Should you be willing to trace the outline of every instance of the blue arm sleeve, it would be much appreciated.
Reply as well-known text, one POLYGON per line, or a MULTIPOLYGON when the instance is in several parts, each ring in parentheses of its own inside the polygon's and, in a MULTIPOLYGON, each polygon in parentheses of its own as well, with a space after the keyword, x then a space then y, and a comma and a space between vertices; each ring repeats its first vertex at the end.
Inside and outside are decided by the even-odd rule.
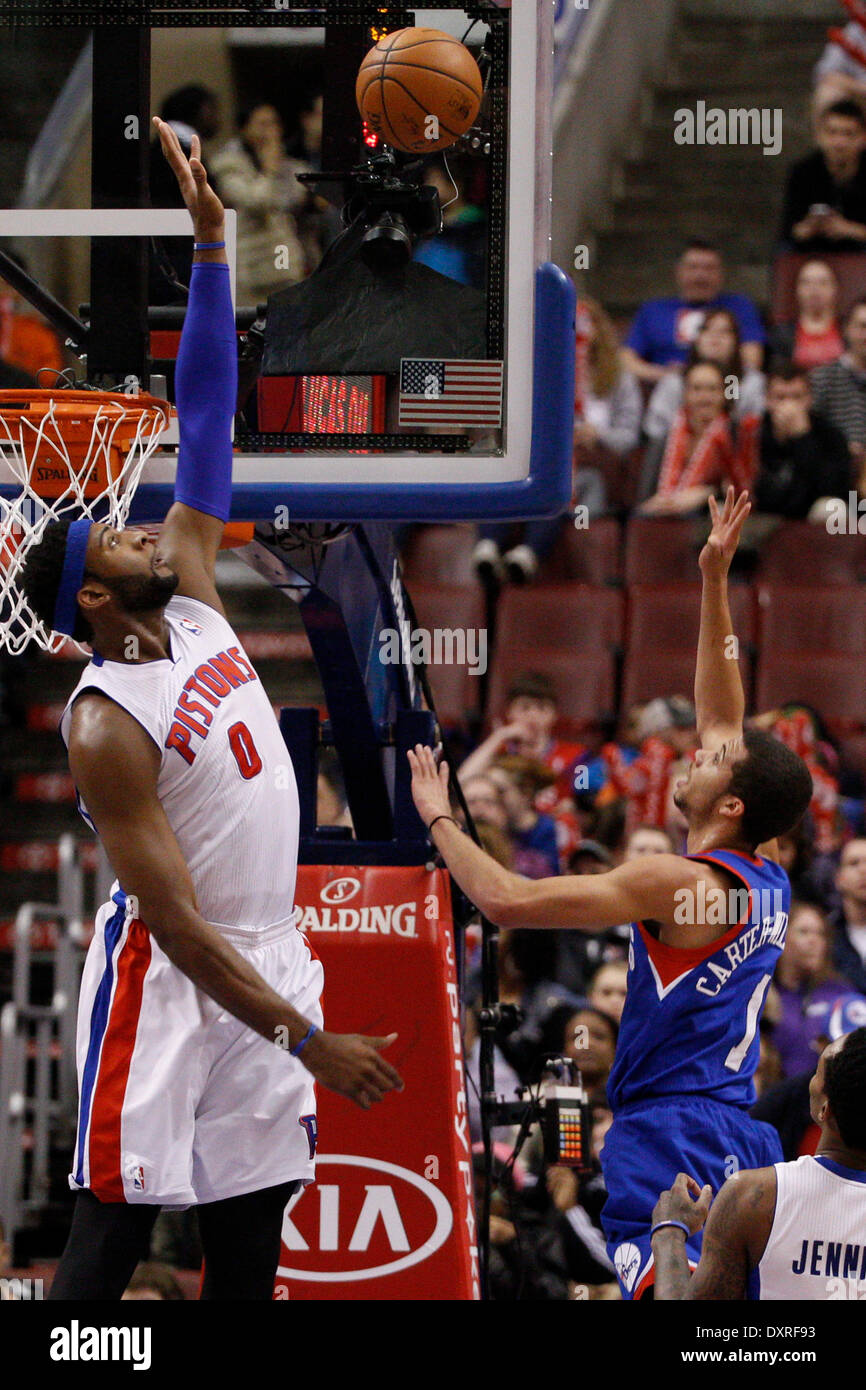
POLYGON ((192 268, 189 299, 176 367, 175 389, 179 423, 179 449, 174 500, 227 522, 230 514, 232 462, 231 426, 237 398, 237 345, 228 266, 218 262, 196 262, 192 268))

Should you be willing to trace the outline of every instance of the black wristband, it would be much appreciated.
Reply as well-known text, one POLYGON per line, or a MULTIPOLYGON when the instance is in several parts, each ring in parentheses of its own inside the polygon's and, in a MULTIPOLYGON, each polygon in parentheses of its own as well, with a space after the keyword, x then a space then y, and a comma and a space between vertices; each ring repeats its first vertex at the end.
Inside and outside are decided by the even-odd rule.
POLYGON ((428 833, 432 830, 433 826, 441 819, 447 819, 460 828, 459 823, 455 818, 445 813, 442 813, 433 819, 427 827, 428 833))

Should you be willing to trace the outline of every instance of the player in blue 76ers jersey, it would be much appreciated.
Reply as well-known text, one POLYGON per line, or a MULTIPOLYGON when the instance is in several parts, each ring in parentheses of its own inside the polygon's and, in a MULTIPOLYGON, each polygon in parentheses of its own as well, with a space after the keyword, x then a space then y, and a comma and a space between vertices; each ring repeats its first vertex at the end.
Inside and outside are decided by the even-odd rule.
MULTIPOLYGON (((624 1297, 639 1298, 653 1285, 651 1222, 658 1191, 671 1186, 681 1169, 717 1191, 734 1169, 767 1166, 782 1157, 776 1132, 747 1115, 755 1094, 752 1079, 759 1055, 758 1024, 768 986, 785 939, 790 893, 787 877, 776 861, 775 838, 797 824, 812 796, 811 777, 803 761, 772 736, 743 728, 744 700, 737 662, 727 656, 732 633, 726 578, 750 504, 731 488, 721 508, 711 496, 712 531, 699 559, 703 582, 695 693, 700 746, 688 773, 675 788, 675 800, 688 822, 688 855, 647 855, 602 875, 527 881, 507 871, 479 850, 450 817, 445 765, 437 770, 432 751, 419 746, 410 755, 415 803, 456 881, 491 921, 503 927, 571 928, 589 932, 633 921, 627 997, 608 1093, 615 1116, 601 1155, 608 1195, 602 1219, 624 1297)), ((687 1246, 693 1261, 700 1256, 696 1238, 687 1246)))

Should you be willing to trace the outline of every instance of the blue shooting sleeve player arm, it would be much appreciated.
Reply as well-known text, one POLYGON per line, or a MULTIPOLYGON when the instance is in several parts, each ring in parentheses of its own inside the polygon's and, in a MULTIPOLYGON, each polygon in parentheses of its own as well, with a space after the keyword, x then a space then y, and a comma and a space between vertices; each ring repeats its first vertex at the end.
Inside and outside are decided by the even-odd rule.
POLYGON ((232 463, 231 423, 235 412, 237 392, 237 344, 228 265, 216 262, 195 262, 192 268, 189 297, 176 368, 175 389, 179 423, 179 448, 174 500, 227 522, 230 514, 232 463))

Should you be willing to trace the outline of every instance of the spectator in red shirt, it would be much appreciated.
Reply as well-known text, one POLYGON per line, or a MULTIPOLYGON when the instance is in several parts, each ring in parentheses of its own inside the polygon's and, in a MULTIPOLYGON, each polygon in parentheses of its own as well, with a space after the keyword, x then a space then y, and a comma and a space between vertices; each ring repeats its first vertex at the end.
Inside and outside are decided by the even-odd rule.
POLYGON ((833 770, 837 763, 835 750, 825 738, 819 717, 805 705, 793 703, 758 716, 752 721, 754 726, 769 729, 807 764, 813 780, 813 796, 808 809, 814 830, 812 849, 818 854, 831 853, 837 850, 839 785, 833 770))
POLYGON ((781 324, 772 331, 770 341, 770 357, 792 362, 797 366, 808 370, 838 359, 846 349, 838 309, 838 281, 834 271, 824 260, 812 259, 802 265, 796 278, 797 317, 794 321, 781 324))
POLYGON ((680 773, 679 762, 692 754, 697 742, 694 705, 684 696, 652 701, 644 708, 641 717, 642 740, 637 758, 631 761, 624 759, 617 744, 606 744, 601 750, 608 771, 607 798, 614 796, 625 801, 627 834, 631 834, 638 826, 668 828, 672 807, 671 792, 674 781, 680 773))
POLYGON ((750 415, 733 426, 731 418, 731 402, 727 396, 724 370, 715 362, 697 361, 687 368, 684 377, 682 408, 677 412, 667 438, 652 440, 646 451, 639 491, 644 515, 683 516, 703 510, 711 494, 731 481, 739 491, 750 487, 755 472, 759 419, 750 415))

